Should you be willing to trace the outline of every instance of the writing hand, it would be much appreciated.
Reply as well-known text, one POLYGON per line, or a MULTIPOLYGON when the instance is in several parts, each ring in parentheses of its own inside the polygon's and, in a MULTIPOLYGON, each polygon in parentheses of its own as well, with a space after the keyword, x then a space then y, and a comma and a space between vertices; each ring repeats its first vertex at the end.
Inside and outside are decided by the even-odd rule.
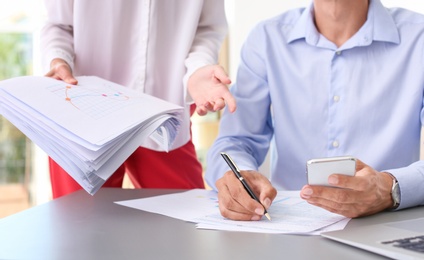
POLYGON ((219 208, 222 216, 229 219, 236 220, 260 220, 264 213, 264 206, 267 210, 277 195, 277 192, 266 177, 259 173, 254 171, 241 171, 242 175, 261 202, 259 203, 253 199, 251 197, 245 189, 241 182, 237 179, 232 171, 227 171, 222 178, 221 178, 215 183, 218 190, 218 194, 219 208))

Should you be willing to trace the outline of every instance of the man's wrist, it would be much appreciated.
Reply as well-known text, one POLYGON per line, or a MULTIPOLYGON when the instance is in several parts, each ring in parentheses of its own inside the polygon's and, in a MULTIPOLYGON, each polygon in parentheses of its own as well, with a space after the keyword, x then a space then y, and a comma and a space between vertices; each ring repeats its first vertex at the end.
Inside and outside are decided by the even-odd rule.
POLYGON ((389 209, 395 209, 399 206, 400 202, 400 191, 399 184, 395 176, 388 172, 384 172, 391 177, 392 181, 391 189, 390 193, 393 204, 392 205, 389 209))

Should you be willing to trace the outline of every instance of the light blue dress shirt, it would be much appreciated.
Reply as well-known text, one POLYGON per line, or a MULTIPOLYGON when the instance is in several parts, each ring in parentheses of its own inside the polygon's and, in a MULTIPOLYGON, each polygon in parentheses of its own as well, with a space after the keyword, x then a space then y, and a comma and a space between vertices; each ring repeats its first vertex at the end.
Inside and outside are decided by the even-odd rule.
POLYGON ((231 90, 238 103, 237 111, 233 114, 225 111, 221 120, 219 135, 208 154, 206 178, 207 183, 216 190, 215 183, 229 168, 219 154, 224 151, 230 155, 242 170, 257 170, 266 157, 267 151, 271 146, 271 181, 277 190, 299 190, 307 183, 306 161, 313 158, 346 155, 354 156, 379 171, 389 171, 398 179, 401 192, 401 203, 398 209, 424 204, 424 161, 419 161, 420 151, 420 131, 424 117, 423 102, 424 80, 424 16, 404 9, 387 9, 377 0, 371 0, 367 20, 360 30, 339 48, 318 32, 313 21, 313 3, 308 7, 289 11, 277 17, 262 22, 253 29, 242 48, 241 59, 236 81, 231 90))

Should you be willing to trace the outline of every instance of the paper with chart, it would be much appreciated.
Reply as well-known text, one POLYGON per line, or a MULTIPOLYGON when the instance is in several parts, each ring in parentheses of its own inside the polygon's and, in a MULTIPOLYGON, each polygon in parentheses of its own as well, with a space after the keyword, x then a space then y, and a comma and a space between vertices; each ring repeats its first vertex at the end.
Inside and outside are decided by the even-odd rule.
POLYGON ((337 230, 343 229, 350 219, 340 215, 329 212, 323 209, 309 204, 299 197, 299 191, 279 191, 268 212, 273 220, 269 221, 265 217, 259 221, 235 221, 226 219, 221 216, 218 206, 217 193, 213 191, 207 190, 196 189, 185 192, 139 199, 116 202, 117 204, 163 215, 191 222, 197 223, 197 228, 233 231, 238 231, 264 233, 275 233, 317 235, 324 231, 337 230))
POLYGON ((77 77, 79 85, 72 85, 47 77, 26 76, 9 79, 0 82, 0 113, 39 146, 75 179, 89 194, 94 194, 111 175, 147 138, 151 138, 157 143, 159 148, 167 151, 176 137, 181 120, 182 107, 130 89, 100 78, 91 76, 77 77))

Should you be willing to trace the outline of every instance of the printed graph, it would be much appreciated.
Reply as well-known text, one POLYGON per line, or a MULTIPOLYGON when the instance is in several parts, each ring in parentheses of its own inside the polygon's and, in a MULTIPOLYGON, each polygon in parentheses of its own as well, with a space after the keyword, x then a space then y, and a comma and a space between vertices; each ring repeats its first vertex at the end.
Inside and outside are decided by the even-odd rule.
POLYGON ((109 114, 132 104, 136 102, 136 98, 128 96, 121 92, 106 84, 98 86, 80 86, 61 84, 57 84, 47 87, 47 89, 61 98, 71 106, 81 111, 94 119, 99 119, 109 114))

